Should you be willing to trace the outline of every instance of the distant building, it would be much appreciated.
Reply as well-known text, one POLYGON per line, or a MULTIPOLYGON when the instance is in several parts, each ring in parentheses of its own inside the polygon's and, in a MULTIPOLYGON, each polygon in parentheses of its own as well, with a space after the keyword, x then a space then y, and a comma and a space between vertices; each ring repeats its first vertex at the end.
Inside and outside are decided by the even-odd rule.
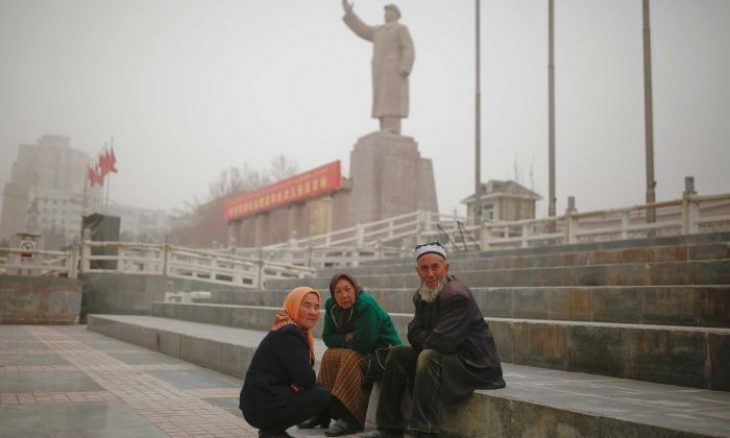
MULTIPOLYGON (((542 199, 540 195, 511 180, 502 181, 496 180, 489 180, 486 184, 482 184, 481 197, 481 216, 483 220, 491 220, 510 221, 535 218, 536 212, 536 202, 542 199)), ((467 206, 467 217, 475 217, 475 196, 474 194, 460 201, 467 206)))
MULTIPOLYGON (((334 161, 269 185, 258 188, 252 191, 238 194, 225 199, 222 206, 223 218, 228 224, 228 244, 239 246, 261 246, 285 241, 291 238, 302 238, 325 233, 351 225, 350 204, 351 185, 349 180, 342 177, 340 161, 334 161)), ((220 216, 221 208, 216 212, 220 216)))
POLYGON ((70 237, 73 233, 69 230, 76 229, 74 236, 80 234, 81 213, 75 219, 70 218, 77 212, 79 205, 83 206, 84 187, 86 175, 86 166, 90 159, 90 154, 71 148, 69 137, 54 135, 43 135, 36 144, 24 144, 19 146, 17 157, 12 166, 10 181, 5 184, 0 223, 0 239, 7 239, 19 232, 33 232, 41 234, 48 234, 45 239, 47 249, 59 243, 60 238, 48 239, 51 235, 70 237))
POLYGON ((73 239, 80 236, 84 200, 83 193, 78 193, 68 190, 36 186, 32 186, 30 192, 27 211, 27 229, 42 234, 45 248, 53 249, 61 247, 73 241, 73 239))
POLYGON ((157 243, 161 243, 165 241, 169 233, 170 227, 170 216, 163 210, 156 210, 115 204, 111 204, 104 208, 104 213, 112 216, 116 216, 120 218, 120 240, 124 241, 157 243))

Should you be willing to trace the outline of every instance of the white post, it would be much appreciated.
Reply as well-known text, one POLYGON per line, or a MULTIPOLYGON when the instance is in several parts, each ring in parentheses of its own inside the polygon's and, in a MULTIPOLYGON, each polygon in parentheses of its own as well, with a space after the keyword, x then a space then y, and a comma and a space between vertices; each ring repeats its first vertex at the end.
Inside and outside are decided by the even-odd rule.
POLYGON ((170 246, 168 243, 164 243, 162 249, 163 249, 162 254, 162 270, 161 274, 164 276, 168 276, 169 274, 168 270, 169 268, 170 246))
POLYGON ((628 229, 629 225, 630 211, 624 211, 621 215, 621 220, 620 231, 621 239, 624 240, 628 239, 628 229))
POLYGON ((568 201, 568 207, 565 213, 565 243, 570 244, 577 243, 576 235, 578 230, 578 226, 577 219, 573 216, 577 211, 575 204, 575 200, 574 196, 569 196, 568 201))
POLYGON ((682 196, 682 234, 697 234, 699 231, 699 226, 697 222, 700 215, 699 206, 699 202, 695 200, 696 192, 694 186, 694 180, 692 176, 685 177, 685 190, 682 196))
POLYGON ((67 258, 68 270, 68 278, 75 279, 78 277, 78 273, 79 251, 79 242, 77 238, 74 238, 69 254, 67 258))
POLYGON ((485 251, 489 249, 489 241, 490 233, 489 226, 487 222, 483 222, 480 227, 480 234, 479 238, 481 249, 485 250, 485 251))
POLYGON ((360 223, 359 222, 356 226, 356 243, 358 247, 360 247, 364 245, 364 226, 360 223))
POLYGON ((530 235, 530 225, 528 224, 523 224, 522 227, 522 237, 520 245, 523 249, 528 247, 528 238, 530 235))
POLYGON ((258 266, 257 280, 256 285, 259 290, 264 290, 264 265, 262 248, 260 246, 258 249, 257 267, 258 266))
POLYGON ((90 260, 89 260, 91 253, 91 249, 89 245, 84 241, 82 241, 80 247, 81 258, 80 263, 80 267, 81 273, 89 272, 90 268, 90 260))

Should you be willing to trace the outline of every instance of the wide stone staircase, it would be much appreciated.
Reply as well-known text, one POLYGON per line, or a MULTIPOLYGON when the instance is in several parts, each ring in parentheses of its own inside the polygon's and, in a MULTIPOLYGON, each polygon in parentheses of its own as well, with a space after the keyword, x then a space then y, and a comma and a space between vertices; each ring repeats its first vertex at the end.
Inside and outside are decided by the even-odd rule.
MULTIPOLYGON (((670 437, 730 436, 730 232, 699 235, 596 243, 491 252, 450 254, 450 272, 470 286, 493 332, 505 368, 506 389, 479 392, 462 404, 443 408, 443 436, 488 437, 625 437, 665 436, 670 437)), ((300 280, 274 280, 266 284, 266 290, 214 291, 208 300, 191 304, 152 303, 151 316, 89 315, 87 328, 241 377, 259 341, 263 338, 288 290, 307 283, 329 296, 327 286, 336 269, 323 269, 305 283, 300 280)), ((412 258, 386 260, 346 270, 389 311, 403 339, 413 310, 411 296, 419 282, 412 258)), ((319 339, 316 346, 319 356, 325 349, 319 339)), ((375 399, 371 397, 370 422, 375 399)))

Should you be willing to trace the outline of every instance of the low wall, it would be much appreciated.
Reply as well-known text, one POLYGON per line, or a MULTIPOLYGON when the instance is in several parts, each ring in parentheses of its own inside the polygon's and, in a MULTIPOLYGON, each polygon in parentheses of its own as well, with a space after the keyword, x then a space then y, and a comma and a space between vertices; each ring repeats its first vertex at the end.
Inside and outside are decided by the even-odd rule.
POLYGON ((85 321, 85 316, 90 313, 99 314, 150 315, 152 302, 163 301, 165 292, 196 291, 230 291, 241 290, 241 288, 224 285, 219 285, 195 280, 171 278, 159 275, 148 275, 101 273, 83 275, 83 301, 81 313, 82 322, 85 321))
POLYGON ((0 323, 7 324, 72 324, 77 322, 80 313, 82 297, 82 286, 78 280, 59 278, 32 277, 9 275, 1 275, 0 280, 0 323))

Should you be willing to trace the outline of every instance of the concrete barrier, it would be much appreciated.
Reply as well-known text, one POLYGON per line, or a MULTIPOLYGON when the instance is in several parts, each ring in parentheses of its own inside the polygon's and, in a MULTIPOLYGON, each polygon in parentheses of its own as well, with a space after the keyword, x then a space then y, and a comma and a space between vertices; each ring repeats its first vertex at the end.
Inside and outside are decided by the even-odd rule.
POLYGON ((32 277, 8 275, 1 275, 0 280, 0 323, 7 324, 72 324, 78 321, 81 307, 82 287, 78 280, 50 277, 32 277))

